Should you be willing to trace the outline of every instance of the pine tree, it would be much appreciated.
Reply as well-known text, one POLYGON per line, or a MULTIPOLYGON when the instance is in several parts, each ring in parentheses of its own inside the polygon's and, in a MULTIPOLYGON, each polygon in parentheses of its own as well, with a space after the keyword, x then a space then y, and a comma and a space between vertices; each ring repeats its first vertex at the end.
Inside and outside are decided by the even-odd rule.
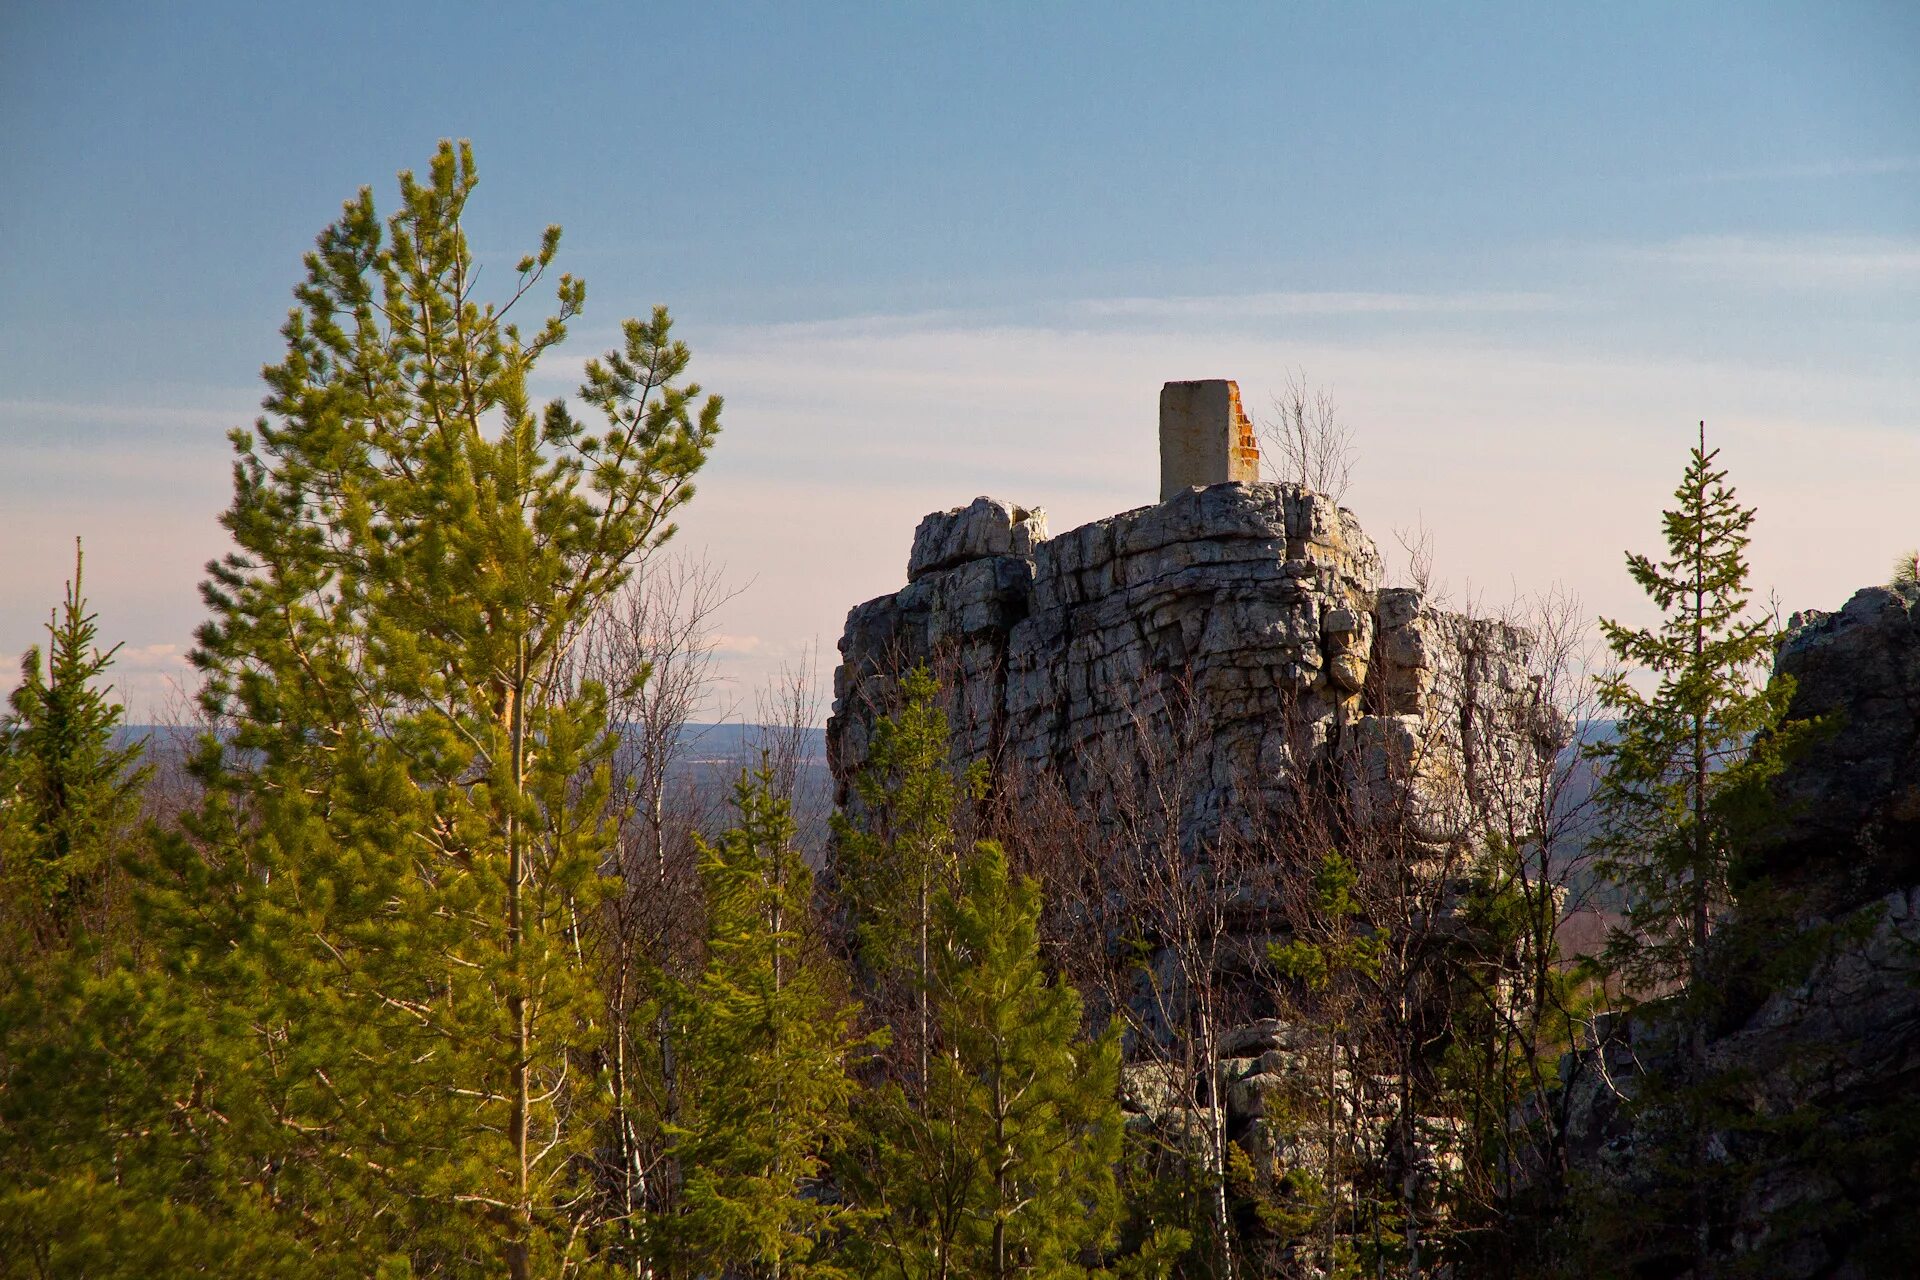
POLYGON ((812 877, 793 842, 797 830, 787 802, 771 793, 772 775, 765 769, 735 786, 737 824, 715 844, 699 844, 709 917, 706 970, 682 999, 686 1042, 681 1060, 689 1113, 673 1150, 682 1170, 684 1217, 675 1225, 694 1272, 792 1280, 840 1275, 824 1249, 844 1215, 843 1207, 822 1189, 826 1160, 847 1139, 853 1093, 849 1059, 869 1045, 853 1032, 857 1007, 840 995, 823 953, 809 942, 812 877))
POLYGON ((209 1253, 170 1259, 171 1270, 226 1267, 238 1223, 299 1274, 535 1275, 585 1268, 602 1204, 590 1176, 607 1089, 595 1075, 605 1018, 581 936, 604 892, 610 832, 606 691, 566 688, 561 665, 580 628, 672 529, 719 429, 720 401, 681 381, 689 359, 664 310, 625 325, 623 348, 589 364, 581 398, 605 419, 591 432, 558 400, 539 409, 528 394, 535 367, 584 304, 584 285, 561 276, 554 313, 524 334, 510 316, 552 265, 560 232, 550 227, 500 305, 479 301, 476 263, 460 222, 477 177, 468 147, 442 144, 424 183, 402 174, 400 211, 382 221, 364 190, 311 252, 256 429, 235 433, 234 499, 223 520, 239 549, 211 567, 197 651, 207 712, 229 730, 202 751, 207 804, 143 866, 143 935, 160 967, 123 966, 96 1004, 122 1021, 89 1027, 110 1049, 98 1067, 70 1053, 100 1098, 83 1143, 97 1155, 73 1176, 101 1183, 143 1170, 121 1222, 192 1217, 209 1253), (124 1063, 120 1043, 145 1045, 146 1062, 124 1063))
POLYGON ((962 795, 979 791, 985 776, 979 767, 957 773, 950 764, 950 733, 946 713, 938 706, 938 683, 924 665, 907 674, 901 685, 902 707, 876 724, 866 764, 853 784, 864 811, 857 822, 840 812, 832 819, 839 888, 854 926, 859 952, 881 1013, 893 1023, 894 1042, 918 1082, 927 1079, 932 1032, 931 998, 935 907, 942 894, 954 885, 960 859, 954 818, 962 795))
POLYGON ((936 903, 931 1012, 936 1043, 923 1098, 910 1097, 899 1085, 888 1085, 879 1098, 876 1175, 867 1188, 877 1220, 868 1239, 867 1274, 906 1277, 1072 1277, 1098 1272, 1101 1252, 1110 1242, 1119 1207, 1114 1168, 1121 1154, 1122 1122, 1117 1096, 1120 1045, 1114 1031, 1091 1042, 1082 1035, 1082 1003, 1071 986, 1048 977, 1038 951, 1039 887, 1012 879, 999 846, 983 842, 966 861, 960 884, 936 903))
POLYGON ((118 843, 126 837, 137 815, 142 787, 152 770, 138 763, 142 752, 138 745, 114 746, 124 711, 98 683, 120 646, 100 650, 96 617, 88 609, 83 587, 83 556, 77 539, 75 568, 59 612, 48 622, 46 654, 32 646, 23 657, 20 682, 8 699, 8 713, 0 719, 0 881, 13 922, 7 929, 9 950, 31 937, 36 950, 52 945, 85 919, 109 876, 118 843))

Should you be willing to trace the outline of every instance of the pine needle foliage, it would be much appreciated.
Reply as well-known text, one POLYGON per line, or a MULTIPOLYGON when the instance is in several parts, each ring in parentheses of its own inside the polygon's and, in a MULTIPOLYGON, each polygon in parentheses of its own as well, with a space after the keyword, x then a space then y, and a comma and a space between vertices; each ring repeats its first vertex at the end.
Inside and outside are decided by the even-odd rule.
POLYGON ((844 997, 827 957, 808 928, 813 879, 794 844, 796 825, 786 801, 775 795, 766 767, 735 787, 736 825, 713 844, 699 843, 709 917, 706 967, 682 998, 686 1045, 681 1059, 689 1119, 675 1130, 675 1156, 682 1171, 684 1213, 675 1226, 691 1273, 789 1280, 843 1276, 830 1260, 830 1247, 847 1213, 824 1183, 827 1161, 847 1141, 854 1090, 848 1068, 874 1044, 854 1031, 858 1006, 844 997))
POLYGON ((255 429, 234 432, 233 501, 222 520, 238 549, 210 567, 196 652, 207 715, 224 730, 205 742, 198 766, 207 801, 142 867, 142 934, 160 965, 124 964, 75 998, 87 1028, 37 1070, 49 1081, 64 1064, 91 1115, 65 1109, 59 1151, 75 1153, 67 1185, 96 1187, 107 1239, 121 1238, 128 1272, 466 1276, 588 1274, 603 1201, 591 1177, 605 1104, 603 1004, 581 938, 605 892, 612 838, 606 690, 567 687, 562 664, 582 626, 668 536, 718 433, 721 402, 682 380, 690 358, 663 310, 624 325, 622 348, 589 363, 579 397, 601 420, 590 430, 562 400, 538 406, 529 394, 536 367, 585 304, 584 284, 563 274, 550 313, 523 331, 515 314, 554 263, 561 233, 550 226, 500 301, 485 301, 461 218, 478 179, 469 147, 443 142, 422 181, 402 173, 398 211, 383 219, 364 189, 310 252, 255 429), (175 1218, 189 1225, 163 1266, 130 1233, 175 1218))
POLYGON ((924 665, 903 677, 900 710, 877 721, 866 764, 853 783, 862 808, 858 822, 844 812, 834 814, 833 830, 838 887, 853 927, 859 958, 874 993, 877 1011, 892 1024, 895 1045, 912 1064, 915 1079, 926 1080, 933 1033, 930 1000, 937 902, 956 884, 961 859, 955 814, 963 796, 977 795, 986 778, 981 767, 956 772, 950 761, 950 731, 936 679, 924 665))
POLYGON ((1119 1044, 1116 1030, 1090 1042, 1083 1034, 1079 993, 1046 973, 1039 951, 1040 892, 1034 882, 1012 878, 999 846, 982 842, 965 862, 959 886, 937 903, 932 1006, 938 1042, 922 1097, 886 1085, 876 1105, 875 1175, 867 1187, 876 1221, 868 1234, 865 1273, 878 1276, 1075 1277, 1098 1274, 1120 1210, 1115 1174, 1124 1130, 1118 1100, 1119 1044))

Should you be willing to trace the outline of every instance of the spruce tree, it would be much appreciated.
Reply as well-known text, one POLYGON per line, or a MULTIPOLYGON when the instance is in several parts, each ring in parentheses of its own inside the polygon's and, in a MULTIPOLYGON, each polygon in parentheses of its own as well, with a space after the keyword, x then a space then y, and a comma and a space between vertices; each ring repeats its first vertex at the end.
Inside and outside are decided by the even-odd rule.
MULTIPOLYGON (((1741 505, 1707 444, 1703 424, 1671 508, 1662 515, 1667 551, 1662 559, 1629 553, 1628 572, 1664 615, 1658 626, 1640 629, 1602 618, 1601 627, 1617 667, 1599 682, 1599 704, 1615 716, 1612 735, 1588 749, 1599 767, 1597 865, 1627 896, 1627 924, 1611 931, 1602 960, 1632 999, 1679 987, 1680 999, 1672 1008, 1684 1047, 1683 1069, 1671 1088, 1648 1089, 1640 1104, 1651 1132, 1670 1126, 1674 1150, 1665 1157, 1674 1183, 1685 1187, 1685 1253, 1702 1266, 1708 1251, 1712 1194, 1708 1139, 1716 1093, 1708 1077, 1707 1033, 1716 994, 1708 976, 1709 940, 1729 897, 1729 872, 1741 831, 1755 821, 1756 786, 1775 770, 1788 736, 1776 734, 1792 693, 1790 680, 1765 681, 1776 636, 1771 618, 1751 610, 1746 553, 1756 509, 1741 505)), ((1642 1203, 1634 1213, 1657 1223, 1663 1212, 1658 1204, 1642 1203)))
POLYGON ((1637 628, 1603 618, 1599 623, 1617 667, 1599 682, 1599 705, 1614 716, 1613 734, 1587 749, 1599 766, 1600 869, 1627 894, 1629 923, 1611 935, 1606 957, 1630 990, 1650 993, 1679 982, 1698 989, 1715 918, 1727 901, 1728 871, 1739 802, 1752 794, 1753 773, 1772 767, 1771 753, 1754 754, 1756 739, 1779 725, 1792 691, 1788 681, 1766 682, 1776 632, 1771 617, 1751 611, 1746 556, 1755 509, 1741 505, 1705 441, 1704 422, 1671 508, 1663 514, 1666 556, 1627 555, 1628 572, 1664 615, 1657 627, 1637 628))
POLYGON ((8 712, 0 718, 0 889, 6 895, 6 950, 42 949, 65 937, 94 907, 112 868, 117 846, 131 832, 150 767, 140 765, 141 746, 114 744, 124 712, 99 682, 120 647, 99 648, 97 622, 84 597, 82 551, 76 538, 75 568, 59 611, 47 622, 47 650, 30 646, 22 660, 20 682, 8 698, 8 712))
POLYGON ((706 969, 682 998, 685 1045, 680 1059, 689 1115, 675 1133, 685 1215, 674 1226, 692 1273, 793 1279, 838 1276, 827 1251, 844 1209, 822 1186, 827 1158, 846 1142, 854 1087, 849 1072, 852 1057, 867 1045, 853 1031, 857 1007, 842 996, 826 957, 810 936, 812 877, 793 841, 797 830, 787 802, 771 793, 772 776, 765 769, 735 786, 737 825, 713 844, 699 843, 709 920, 706 969))

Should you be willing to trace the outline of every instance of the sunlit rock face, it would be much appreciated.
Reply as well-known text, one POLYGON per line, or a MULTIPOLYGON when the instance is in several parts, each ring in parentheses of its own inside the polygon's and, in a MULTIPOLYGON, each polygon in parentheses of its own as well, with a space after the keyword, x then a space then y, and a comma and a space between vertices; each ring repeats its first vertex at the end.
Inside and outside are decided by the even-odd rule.
MULTIPOLYGON (((1507 832, 1538 790, 1566 733, 1544 701, 1526 631, 1438 609, 1413 588, 1383 588, 1381 556, 1348 510, 1296 484, 1230 482, 1176 489, 1168 500, 1049 537, 1038 511, 989 498, 926 517, 915 537, 904 588, 853 608, 841 642, 827 746, 841 805, 859 813, 853 780, 868 756, 875 723, 898 706, 900 676, 923 662, 940 677, 957 766, 981 762, 1016 811, 1034 786, 1069 809, 1075 833, 1112 852, 1121 880, 1148 885, 1165 850, 1221 909, 1229 939, 1203 962, 1234 1009, 1211 1041, 1196 1029, 1187 957, 1162 939, 1122 998, 1135 1012, 1125 1090, 1129 1121, 1189 1147, 1213 1116, 1258 1170, 1324 1166, 1325 1152, 1284 1114, 1320 1114, 1330 1077, 1372 1141, 1414 1132, 1414 1148, 1395 1157, 1437 1187, 1459 1145, 1450 1120, 1430 1115, 1400 1127, 1397 1077, 1321 1071, 1330 1050, 1310 1029, 1260 1015, 1271 1003, 1266 946, 1286 929, 1282 865, 1313 866, 1330 845, 1299 836, 1315 808, 1336 812, 1344 849, 1367 844, 1437 871, 1433 884, 1450 885, 1484 846, 1489 830, 1507 832)), ((1071 946, 1100 948, 1107 897, 1086 910, 1071 946)))
POLYGON ((985 761, 999 778, 1051 776, 1075 802, 1099 806, 1127 787, 1176 791, 1180 839, 1201 843, 1295 805, 1307 784, 1345 797, 1353 821, 1393 818, 1436 846, 1466 840, 1479 811, 1516 797, 1550 765, 1558 726, 1541 704, 1528 635, 1514 627, 1437 610, 1411 588, 1381 589, 1381 556, 1350 512, 1296 484, 1235 482, 1182 490, 1168 500, 1048 537, 1042 512, 988 498, 925 519, 914 541, 906 588, 853 608, 843 637, 827 743, 842 803, 851 801, 849 781, 866 757, 873 722, 893 707, 900 673, 925 662, 943 679, 957 762, 985 761))

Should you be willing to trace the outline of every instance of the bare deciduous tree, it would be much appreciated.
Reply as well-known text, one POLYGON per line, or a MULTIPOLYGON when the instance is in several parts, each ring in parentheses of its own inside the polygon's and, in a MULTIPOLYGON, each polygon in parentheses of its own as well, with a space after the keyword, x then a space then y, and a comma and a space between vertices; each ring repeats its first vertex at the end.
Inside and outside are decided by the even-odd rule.
POLYGON ((1404 557, 1404 584, 1418 590, 1423 597, 1431 598, 1434 586, 1434 563, 1435 551, 1433 533, 1422 521, 1410 527, 1395 528, 1394 535, 1404 557))
POLYGON ((710 704, 714 691, 714 640, 718 611, 738 594, 708 561, 665 556, 654 559, 586 627, 569 654, 568 683, 598 682, 609 694, 609 721, 619 739, 612 761, 617 862, 606 870, 621 882, 587 938, 599 951, 611 1029, 606 1076, 612 1104, 613 1150, 602 1177, 611 1197, 610 1217, 626 1231, 638 1274, 640 1255, 636 1235, 643 1210, 667 1204, 677 1187, 663 1125, 676 1121, 680 1108, 671 1014, 663 983, 689 975, 697 964, 702 921, 695 835, 709 825, 712 796, 698 787, 689 765, 693 717, 710 704))
POLYGON ((755 694, 755 718, 744 743, 748 767, 769 769, 773 793, 788 802, 797 827, 796 843, 811 864, 818 865, 824 851, 832 796, 824 759, 816 751, 824 701, 819 687, 816 650, 809 644, 795 662, 783 662, 778 673, 755 694))
POLYGON ((1352 433, 1340 416, 1334 399, 1326 389, 1311 387, 1302 371, 1291 375, 1284 389, 1271 398, 1271 415, 1258 426, 1263 465, 1272 479, 1296 483, 1340 502, 1351 482, 1355 459, 1352 433))
POLYGON ((1051 771, 1010 780, 994 820, 995 833, 1047 890, 1049 939, 1062 969, 1085 992, 1090 1016, 1097 1022, 1120 1020, 1134 1079, 1160 1095, 1164 1110, 1145 1131, 1151 1163, 1174 1176, 1198 1218, 1191 1220, 1214 1277, 1235 1277, 1243 1271, 1231 1204, 1232 1142, 1218 1063, 1222 1036, 1246 1013, 1233 974, 1244 968, 1245 906, 1261 896, 1251 847, 1236 835, 1201 840, 1190 827, 1195 803, 1208 782, 1202 771, 1210 725, 1188 679, 1170 674, 1129 700, 1130 722, 1082 749, 1073 766, 1079 778, 1077 796, 1051 771))

